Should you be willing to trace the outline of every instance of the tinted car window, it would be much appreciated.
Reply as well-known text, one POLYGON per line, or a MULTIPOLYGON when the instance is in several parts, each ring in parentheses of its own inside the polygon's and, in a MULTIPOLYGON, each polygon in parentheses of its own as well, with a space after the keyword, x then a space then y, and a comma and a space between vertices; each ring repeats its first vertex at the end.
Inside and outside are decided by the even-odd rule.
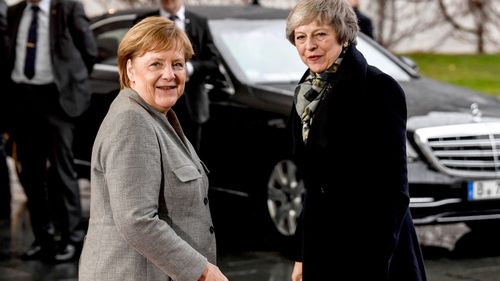
POLYGON ((395 58, 387 55, 382 52, 373 45, 367 43, 364 38, 358 38, 357 43, 357 47, 367 60, 368 64, 375 66, 385 73, 391 75, 395 80, 402 81, 408 81, 412 78, 406 71, 402 69, 400 65, 396 64, 394 60, 395 58))
POLYGON ((285 33, 285 22, 281 20, 267 20, 251 21, 231 20, 219 20, 210 22, 210 27, 216 44, 219 48, 223 47, 222 55, 227 58, 231 68, 238 69, 239 79, 254 83, 260 83, 298 81, 303 74, 305 69, 304 65, 301 61, 294 47, 286 40, 285 33))
MULTIPOLYGON (((217 46, 222 50, 221 54, 225 57, 232 69, 236 69, 240 79, 252 83, 280 83, 300 80, 306 68, 300 59, 294 46, 286 39, 285 30, 286 22, 282 20, 256 20, 250 21, 246 20, 229 19, 225 20, 210 20, 210 27, 217 46)), ((357 48, 367 57, 368 63, 377 67, 399 81, 409 81, 412 77, 397 63, 397 58, 384 53, 374 44, 368 44, 365 38, 359 37, 357 48)))
POLYGON ((99 63, 109 65, 117 65, 117 51, 119 44, 127 31, 129 30, 132 25, 135 15, 131 14, 123 15, 111 17, 105 17, 101 20, 95 20, 91 27, 94 33, 98 47, 98 57, 96 62, 99 63))
POLYGON ((117 50, 120 42, 123 37, 128 30, 128 28, 123 28, 121 29, 113 30, 102 33, 95 37, 98 44, 98 50, 99 50, 97 62, 99 63, 113 65, 117 65, 117 50))

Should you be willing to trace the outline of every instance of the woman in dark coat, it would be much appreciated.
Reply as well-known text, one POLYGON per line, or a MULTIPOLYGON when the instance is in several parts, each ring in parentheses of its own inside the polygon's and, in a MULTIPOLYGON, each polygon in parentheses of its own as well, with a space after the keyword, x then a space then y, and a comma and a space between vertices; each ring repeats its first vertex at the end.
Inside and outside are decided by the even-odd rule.
POLYGON ((373 66, 368 65, 362 54, 356 49, 357 18, 346 0, 301 0, 289 14, 286 30, 289 41, 297 48, 299 56, 309 69, 305 74, 296 90, 290 121, 294 157, 304 180, 306 191, 303 211, 300 218, 296 236, 297 242, 296 261, 292 276, 293 281, 344 280, 398 280, 403 281, 426 280, 421 252, 410 213, 406 163, 406 113, 405 94, 396 81, 373 66))

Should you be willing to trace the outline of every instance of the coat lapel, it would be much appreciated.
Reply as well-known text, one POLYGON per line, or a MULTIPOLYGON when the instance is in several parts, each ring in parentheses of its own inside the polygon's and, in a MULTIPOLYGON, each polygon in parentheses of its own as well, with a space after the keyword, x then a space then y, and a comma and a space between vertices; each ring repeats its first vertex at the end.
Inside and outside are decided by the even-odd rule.
POLYGON ((8 29, 12 30, 11 31, 10 34, 11 38, 10 43, 10 47, 11 51, 15 54, 16 52, 15 47, 16 49, 16 44, 17 36, 22 15, 27 5, 25 1, 24 1, 20 3, 19 2, 19 6, 15 6, 15 10, 12 10, 12 16, 8 17, 13 21, 8 23, 8 29))
POLYGON ((194 37, 195 38, 196 38, 195 33, 196 33, 195 26, 193 23, 193 19, 194 20, 192 15, 190 12, 186 11, 185 14, 185 31, 192 42, 194 37))
POLYGON ((17 33, 21 19, 22 19, 22 15, 27 5, 24 1, 20 3, 20 5, 15 12, 13 17, 15 21, 14 20, 14 25, 13 25, 16 31, 16 36, 17 34, 17 33))
POLYGON ((53 54, 55 51, 55 47, 57 39, 59 34, 58 34, 56 29, 58 24, 61 24, 57 22, 58 18, 58 7, 59 1, 55 0, 51 0, 50 11, 50 16, 49 14, 50 20, 49 24, 50 26, 49 34, 50 50, 50 54, 53 54))
POLYGON ((123 93, 134 100, 149 112, 153 117, 159 121, 158 123, 163 127, 165 131, 169 132, 172 137, 176 143, 178 147, 180 147, 184 154, 186 154, 192 161, 196 167, 201 168, 198 163, 200 162, 192 145, 190 145, 181 128, 175 113, 171 110, 165 114, 160 112, 153 108, 142 99, 134 90, 130 89, 126 89, 124 93, 123 93))
POLYGON ((357 107, 355 103, 363 85, 358 84, 354 81, 363 81, 361 77, 366 75, 366 61, 353 45, 346 55, 339 69, 338 73, 334 76, 334 80, 329 89, 323 97, 317 108, 310 130, 308 143, 321 143, 325 141, 320 134, 324 128, 319 128, 327 123, 335 122, 347 117, 342 115, 354 114, 357 107), (326 112, 329 110, 334 110, 334 112, 326 112), (332 120, 324 120, 326 119, 334 119, 332 120))

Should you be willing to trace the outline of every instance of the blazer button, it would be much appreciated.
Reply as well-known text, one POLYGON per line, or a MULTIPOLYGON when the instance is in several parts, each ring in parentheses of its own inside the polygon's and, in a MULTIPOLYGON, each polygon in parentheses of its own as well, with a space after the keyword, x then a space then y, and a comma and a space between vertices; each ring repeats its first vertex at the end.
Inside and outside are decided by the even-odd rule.
POLYGON ((207 205, 208 203, 208 199, 206 196, 203 200, 204 204, 207 205))
POLYGON ((209 230, 212 235, 214 232, 215 231, 213 226, 210 226, 209 230))

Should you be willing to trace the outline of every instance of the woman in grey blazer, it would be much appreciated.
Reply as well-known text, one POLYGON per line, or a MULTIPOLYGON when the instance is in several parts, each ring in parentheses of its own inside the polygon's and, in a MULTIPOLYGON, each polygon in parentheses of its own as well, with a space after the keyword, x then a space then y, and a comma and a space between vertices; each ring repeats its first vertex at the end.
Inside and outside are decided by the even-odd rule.
POLYGON ((99 130, 93 147, 91 170, 91 209, 89 226, 80 261, 79 280, 168 280, 183 281, 210 280, 221 281, 228 280, 215 265, 216 255, 215 237, 207 198, 208 181, 204 167, 192 146, 184 135, 172 107, 183 93, 186 80, 185 63, 194 53, 187 36, 170 21, 159 17, 151 17, 143 20, 129 30, 121 42, 118 52, 118 64, 122 90, 111 106, 99 130))

